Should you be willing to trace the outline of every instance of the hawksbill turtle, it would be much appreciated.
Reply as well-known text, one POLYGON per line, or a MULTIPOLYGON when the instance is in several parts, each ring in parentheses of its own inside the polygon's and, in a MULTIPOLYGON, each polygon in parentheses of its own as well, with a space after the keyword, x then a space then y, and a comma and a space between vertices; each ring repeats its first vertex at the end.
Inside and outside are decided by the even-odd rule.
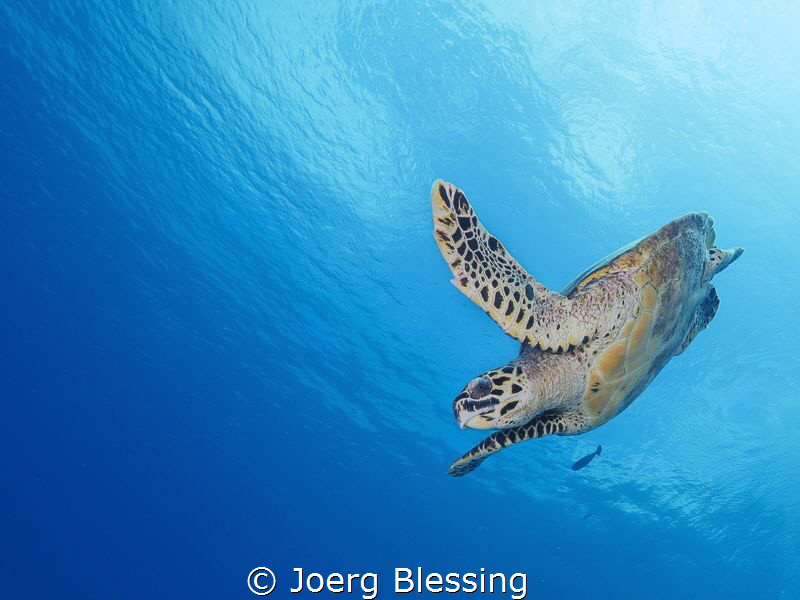
POLYGON ((593 264, 557 294, 536 281, 481 224, 462 191, 447 182, 436 181, 431 194, 435 240, 453 275, 452 283, 485 312, 510 336, 522 344, 517 359, 473 378, 452 402, 455 419, 461 428, 498 430, 452 464, 448 474, 459 477, 473 471, 489 456, 512 444, 549 435, 576 435, 595 429, 619 414, 636 399, 673 356, 680 355, 714 317, 720 301, 710 279, 740 257, 743 248, 720 249, 714 246, 713 218, 706 213, 689 213, 593 264))

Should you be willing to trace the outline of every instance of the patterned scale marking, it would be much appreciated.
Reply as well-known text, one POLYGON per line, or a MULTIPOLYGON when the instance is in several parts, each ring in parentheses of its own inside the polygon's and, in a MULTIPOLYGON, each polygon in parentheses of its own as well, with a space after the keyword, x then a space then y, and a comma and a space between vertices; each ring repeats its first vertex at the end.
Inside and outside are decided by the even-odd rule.
POLYGON ((474 470, 487 458, 493 454, 513 444, 550 435, 570 435, 582 431, 586 424, 586 418, 579 412, 569 412, 565 413, 555 410, 543 413, 524 425, 496 432, 491 435, 453 463, 448 470, 449 475, 457 477, 462 476, 474 470))
MULTIPOLYGON (((536 282, 507 251, 501 242, 483 227, 463 193, 452 185, 439 181, 434 184, 431 197, 432 201, 435 240, 454 277, 452 283, 496 322, 507 334, 521 342, 553 352, 561 352, 588 342, 597 328, 585 317, 589 312, 589 306, 584 308, 579 297, 574 302, 536 282)), ((593 310, 600 313, 596 305, 593 310)))

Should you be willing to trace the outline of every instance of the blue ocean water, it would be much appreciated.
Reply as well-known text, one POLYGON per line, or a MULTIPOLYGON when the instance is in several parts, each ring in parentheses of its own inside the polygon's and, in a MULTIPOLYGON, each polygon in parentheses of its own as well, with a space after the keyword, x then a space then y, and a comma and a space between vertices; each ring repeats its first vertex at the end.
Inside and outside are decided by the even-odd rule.
POLYGON ((270 566, 279 581, 274 597, 314 597, 288 592, 293 570, 380 574, 380 597, 393 597, 393 569, 422 567, 425 572, 526 572, 529 598, 800 598, 800 370, 796 350, 800 209, 800 48, 798 3, 704 3, 402 2, 29 2, 10 0, 0 5, 0 259, 2 266, 0 470, 3 482, 0 581, 4 598, 252 598, 245 579, 253 567, 270 566), (446 476, 447 465, 485 436, 456 428, 449 404, 469 378, 514 358, 519 347, 449 284, 450 275, 432 239, 428 189, 440 177, 464 188, 484 223, 541 282, 557 290, 588 264, 687 211, 712 212, 720 246, 746 246, 744 257, 714 280, 722 303, 713 324, 621 416, 583 437, 548 437, 507 449, 461 480, 446 476), (600 443, 604 453, 579 472, 569 467, 600 443))

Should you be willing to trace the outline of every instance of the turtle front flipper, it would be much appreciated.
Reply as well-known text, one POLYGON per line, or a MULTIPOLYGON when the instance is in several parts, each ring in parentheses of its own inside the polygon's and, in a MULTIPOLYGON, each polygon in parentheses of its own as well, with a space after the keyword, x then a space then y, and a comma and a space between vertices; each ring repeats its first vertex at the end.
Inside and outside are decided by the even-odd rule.
POLYGON ((605 320, 615 299, 615 294, 602 293, 590 299, 591 289, 570 299, 547 288, 536 281, 480 223, 462 191, 444 181, 436 181, 433 186, 431 194, 435 240, 454 277, 452 283, 485 312, 509 335, 519 341, 551 352, 560 352, 587 342, 592 339, 608 325, 605 320))
POLYGON ((454 477, 460 477, 474 471, 487 458, 493 454, 513 444, 554 434, 563 435, 572 435, 580 433, 586 430, 588 421, 581 411, 574 411, 564 412, 557 410, 544 412, 524 425, 495 432, 456 461, 449 467, 448 474, 454 477))

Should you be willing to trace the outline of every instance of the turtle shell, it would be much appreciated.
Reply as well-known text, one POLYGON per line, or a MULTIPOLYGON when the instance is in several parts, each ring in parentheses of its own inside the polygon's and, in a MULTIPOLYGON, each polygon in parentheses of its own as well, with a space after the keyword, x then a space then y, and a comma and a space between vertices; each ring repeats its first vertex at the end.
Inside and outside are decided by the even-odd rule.
POLYGON ((698 304, 704 295, 703 278, 711 246, 714 240, 713 223, 709 215, 702 213, 692 213, 667 224, 654 233, 631 244, 593 265, 565 288, 564 295, 571 297, 584 287, 609 274, 624 273, 635 285, 625 322, 605 337, 591 342, 585 350, 590 358, 587 383, 583 398, 584 409, 596 426, 614 417, 632 402, 676 352, 686 335, 698 304))

